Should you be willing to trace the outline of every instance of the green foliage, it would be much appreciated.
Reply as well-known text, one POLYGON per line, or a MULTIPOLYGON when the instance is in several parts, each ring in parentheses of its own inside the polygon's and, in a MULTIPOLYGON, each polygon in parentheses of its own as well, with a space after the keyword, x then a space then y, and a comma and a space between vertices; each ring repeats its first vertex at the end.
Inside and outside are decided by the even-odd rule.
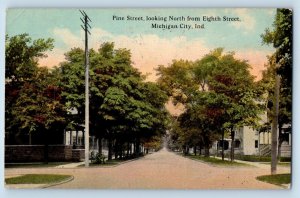
POLYGON ((5 179, 5 183, 8 184, 48 184, 61 182, 71 178, 71 176, 69 175, 63 175, 45 174, 26 174, 26 175, 10 178, 5 179))
MULTIPOLYGON (((292 19, 293 15, 292 10, 288 9, 277 9, 276 17, 275 18, 272 29, 267 29, 263 35, 262 34, 263 43, 268 44, 272 44, 276 51, 269 58, 269 62, 266 69, 263 73, 263 78, 260 83, 260 87, 261 86, 265 93, 266 109, 268 113, 268 119, 271 123, 274 118, 275 114, 275 98, 274 94, 275 86, 275 79, 276 75, 280 75, 281 77, 279 97, 279 103, 278 126, 279 130, 278 147, 279 151, 283 141, 283 137, 284 133, 283 128, 284 125, 291 125, 292 119, 292 61, 293 57, 292 53, 293 43, 293 21, 292 19)), ((279 154, 280 157, 280 151, 279 154)))
POLYGON ((247 155, 236 155, 235 158, 240 160, 254 162, 269 162, 271 161, 271 157, 269 156, 263 156, 247 155))
POLYGON ((92 158, 91 159, 93 164, 105 164, 105 159, 106 159, 105 155, 104 155, 101 153, 97 153, 96 155, 92 155, 92 158))
MULTIPOLYGON (((164 105, 168 98, 156 83, 149 82, 145 82, 145 77, 141 75, 139 71, 132 66, 130 50, 124 49, 115 49, 114 43, 103 43, 97 51, 90 49, 90 116, 91 134, 99 138, 106 138, 119 144, 123 144, 126 141, 146 141, 153 136, 163 134, 166 128, 168 115, 164 105)), ((66 53, 66 61, 61 64, 62 78, 61 86, 63 87, 62 95, 69 109, 76 109, 78 113, 70 118, 70 125, 82 125, 84 117, 84 83, 83 50, 75 48, 66 53)))
POLYGON ((258 180, 269 183, 277 185, 288 184, 292 183, 291 182, 291 174, 278 174, 274 175, 266 175, 257 177, 258 180))
POLYGON ((43 53, 49 50, 53 49, 53 39, 38 39, 33 41, 27 34, 22 34, 12 37, 6 36, 5 49, 6 72, 5 74, 7 80, 23 82, 30 79, 30 78, 34 73, 37 68, 38 62, 38 58, 42 58, 47 56, 43 53))
POLYGON ((30 37, 26 34, 23 34, 11 37, 6 36, 5 56, 6 60, 6 77, 5 86, 6 90, 5 101, 5 114, 6 118, 5 123, 5 131, 14 135, 14 136, 20 133, 28 133, 32 132, 59 128, 63 124, 66 110, 61 100, 61 89, 58 84, 59 79, 56 69, 50 70, 44 67, 38 66, 38 59, 41 58, 46 57, 45 52, 53 48, 53 39, 39 39, 32 41, 30 37))
POLYGON ((192 155, 188 155, 187 157, 193 159, 209 163, 210 164, 220 166, 234 166, 232 167, 239 166, 250 166, 250 165, 243 163, 227 161, 224 161, 220 159, 211 157, 196 156, 192 155))
POLYGON ((276 17, 274 21, 272 30, 266 29, 265 33, 262 35, 263 43, 272 44, 276 50, 273 55, 277 70, 278 74, 282 76, 283 84, 287 87, 292 87, 292 65, 293 55, 292 51, 293 47, 293 14, 291 9, 277 9, 276 17))
POLYGON ((192 62, 182 60, 178 61, 174 60, 172 64, 167 67, 161 66, 157 69, 159 77, 158 82, 172 100, 174 104, 180 103, 185 106, 185 111, 175 120, 171 131, 171 142, 178 144, 176 147, 204 145, 208 148, 213 141, 219 138, 220 134, 227 130, 232 130, 246 125, 255 127, 258 125, 259 115, 262 110, 258 102, 260 98, 261 91, 257 87, 254 81, 254 77, 250 73, 250 65, 244 60, 235 59, 233 52, 224 54, 222 48, 217 48, 199 60, 192 62))
POLYGON ((61 90, 56 84, 56 79, 48 69, 44 68, 38 68, 36 74, 32 80, 34 80, 30 83, 26 82, 24 85, 23 89, 20 90, 19 95, 11 114, 14 118, 13 123, 17 125, 22 130, 26 129, 27 132, 32 132, 45 129, 47 130, 51 129, 55 125, 64 123, 65 119, 66 110, 64 106, 61 102, 61 90))
POLYGON ((161 137, 157 136, 155 136, 151 137, 148 141, 145 142, 144 147, 147 149, 152 149, 156 151, 157 151, 162 148, 163 143, 163 139, 161 137))

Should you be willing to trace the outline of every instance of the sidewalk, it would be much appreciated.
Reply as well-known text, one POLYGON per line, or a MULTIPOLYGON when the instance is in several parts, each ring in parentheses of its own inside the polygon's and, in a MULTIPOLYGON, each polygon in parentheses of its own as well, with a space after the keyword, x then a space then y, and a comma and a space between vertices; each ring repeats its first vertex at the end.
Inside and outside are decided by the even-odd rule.
MULTIPOLYGON (((234 159, 236 160, 233 161, 246 164, 254 166, 260 168, 266 169, 270 169, 271 164, 270 166, 270 164, 265 164, 261 162, 253 162, 241 160, 234 159)), ((290 171, 291 167, 289 166, 285 167, 280 166, 280 169, 289 169, 290 171)), ((230 159, 226 158, 224 158, 225 161, 230 161, 230 159)), ((221 157, 214 157, 212 158, 222 159, 221 157)))
MULTIPOLYGON (((259 162, 254 162, 239 160, 236 159, 233 161, 246 164, 254 166, 260 168, 270 168, 270 165, 266 164, 263 164, 259 162)), ((230 161, 230 159, 226 158, 223 159, 226 161, 230 161)), ((213 158, 222 159, 221 157, 211 157, 213 158)))
POLYGON ((77 162, 73 163, 70 163, 57 166, 53 167, 56 168, 75 168, 81 165, 84 165, 86 163, 84 162, 77 162))

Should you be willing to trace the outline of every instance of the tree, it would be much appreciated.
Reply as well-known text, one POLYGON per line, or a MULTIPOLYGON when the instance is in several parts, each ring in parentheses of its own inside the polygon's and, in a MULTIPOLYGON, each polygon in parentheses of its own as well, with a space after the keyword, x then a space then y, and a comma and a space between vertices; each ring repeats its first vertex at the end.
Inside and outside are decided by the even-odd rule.
MULTIPOLYGON (((292 100, 291 92, 288 90, 291 88, 282 87, 280 88, 279 99, 280 103, 279 104, 278 127, 279 134, 278 135, 278 160, 280 160, 281 152, 281 146, 284 140, 285 131, 284 130, 283 126, 286 125, 290 125, 292 120, 291 106, 292 100)), ((263 77, 261 81, 260 80, 260 85, 262 88, 264 92, 265 97, 264 98, 267 104, 265 108, 268 113, 268 120, 270 124, 274 118, 274 102, 275 98, 274 94, 275 84, 275 78, 277 74, 273 56, 272 56, 270 57, 269 58, 269 63, 267 66, 266 70, 263 71, 263 77)))
MULTIPOLYGON (((125 143, 129 149, 129 144, 134 143, 135 147, 135 153, 139 154, 141 141, 158 134, 158 131, 164 130, 166 114, 163 106, 167 97, 155 83, 144 82, 144 78, 136 68, 132 67, 130 50, 124 49, 115 49, 113 43, 103 43, 97 51, 90 49, 90 63, 91 67, 90 94, 90 122, 92 130, 91 134, 96 136, 100 142, 104 138, 108 139, 109 152, 108 159, 112 159, 113 150, 116 156, 122 157, 125 143)), ((66 84, 64 91, 65 100, 69 104, 69 108, 83 109, 81 101, 83 98, 83 92, 78 91, 83 87, 83 58, 83 51, 80 49, 73 49, 66 54, 66 62, 61 64, 64 78, 63 85, 66 84)), ((82 121, 83 116, 81 113, 80 117, 79 122, 82 121)), ((98 150, 101 152, 101 145, 98 150)))
MULTIPOLYGON (((249 71, 250 66, 246 61, 240 60, 234 58, 234 53, 223 54, 223 48, 218 48, 205 55, 202 59, 192 62, 182 60, 178 61, 174 60, 172 64, 168 67, 160 66, 158 70, 160 77, 158 81, 172 99, 175 104, 180 103, 184 105, 185 109, 184 113, 179 118, 179 134, 189 137, 185 135, 185 131, 198 131, 198 136, 203 140, 206 150, 205 155, 209 156, 208 150, 212 142, 217 136, 221 135, 224 143, 224 135, 226 130, 230 130, 232 141, 232 145, 231 158, 234 159, 234 130, 245 125, 255 125, 258 120, 258 116, 260 109, 257 101, 259 94, 255 87, 254 78, 249 71)), ((224 160, 224 148, 222 151, 222 157, 224 160)))
POLYGON ((226 120, 223 124, 223 129, 228 129, 231 134, 231 161, 235 160, 234 159, 234 149, 235 135, 234 130, 240 127, 245 126, 255 126, 258 124, 259 116, 261 109, 258 101, 259 97, 259 93, 255 86, 254 79, 249 70, 250 66, 247 62, 243 60, 239 60, 234 58, 234 53, 229 53, 221 56, 217 66, 215 67, 211 76, 209 80, 209 89, 219 94, 222 94, 226 99, 228 101, 225 113, 226 120))
MULTIPOLYGON (((45 51, 53 49, 53 39, 42 39, 32 40, 27 33, 10 37, 6 34, 5 53, 6 69, 5 78, 6 76, 5 85, 5 130, 8 135, 14 137, 11 139, 17 140, 19 135, 23 133, 28 134, 34 131, 38 131, 37 123, 39 119, 36 114, 28 113, 31 111, 39 110, 36 105, 41 105, 36 100, 43 101, 44 97, 37 91, 41 92, 46 91, 45 88, 40 90, 35 89, 45 85, 44 78, 48 75, 46 69, 42 69, 38 67, 38 59, 46 57, 45 51)), ((46 126, 51 126, 50 121, 46 126)))
POLYGON ((48 148, 49 140, 51 137, 51 132, 54 132, 60 129, 61 133, 65 127, 65 123, 66 111, 65 107, 61 99, 61 88, 57 84, 57 79, 55 73, 50 71, 46 68, 41 67, 37 69, 36 74, 32 78, 32 82, 26 82, 20 91, 19 96, 11 113, 14 118, 12 123, 17 126, 18 126, 19 130, 28 133, 41 133, 45 146, 45 162, 48 163, 48 148))
MULTIPOLYGON (((279 129, 278 156, 276 156, 280 158, 280 154, 282 141, 282 127, 284 123, 291 123, 291 111, 292 103, 291 105, 292 91, 292 65, 293 57, 292 53, 293 45, 293 15, 292 10, 288 9, 277 9, 277 10, 272 30, 266 29, 265 33, 261 35, 263 40, 263 44, 272 44, 276 50, 270 59, 271 62, 275 68, 277 75, 281 76, 281 83, 279 106, 278 125, 279 129)), ((272 165, 271 170, 273 175, 274 169, 276 173, 276 163, 275 150, 272 159, 272 165)), ((275 107, 275 101, 273 96, 269 97, 273 99, 273 103, 275 107)))
POLYGON ((274 62, 276 66, 277 73, 282 77, 282 84, 286 87, 290 87, 291 89, 292 83, 292 66, 293 56, 292 52, 293 46, 293 15, 292 10, 288 9, 277 9, 275 19, 273 25, 273 29, 266 29, 264 34, 261 35, 264 44, 272 44, 276 50, 274 54, 273 53, 274 62))

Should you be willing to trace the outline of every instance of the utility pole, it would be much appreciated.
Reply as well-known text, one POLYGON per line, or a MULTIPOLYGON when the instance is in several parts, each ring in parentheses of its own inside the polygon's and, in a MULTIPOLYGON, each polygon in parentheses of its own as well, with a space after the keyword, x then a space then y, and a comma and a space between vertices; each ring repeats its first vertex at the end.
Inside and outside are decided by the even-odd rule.
POLYGON ((85 32, 85 140, 84 138, 85 146, 85 167, 89 167, 89 59, 88 40, 88 33, 90 36, 89 28, 91 28, 91 26, 89 24, 91 21, 87 14, 83 11, 81 10, 79 10, 81 13, 84 19, 80 18, 83 23, 81 26, 85 32))
POLYGON ((272 135, 271 154, 271 173, 272 175, 276 174, 277 170, 277 155, 278 149, 277 151, 278 145, 278 123, 279 105, 279 100, 280 82, 280 76, 278 75, 276 75, 275 84, 275 91, 274 102, 273 102, 275 107, 274 110, 272 125, 272 135))

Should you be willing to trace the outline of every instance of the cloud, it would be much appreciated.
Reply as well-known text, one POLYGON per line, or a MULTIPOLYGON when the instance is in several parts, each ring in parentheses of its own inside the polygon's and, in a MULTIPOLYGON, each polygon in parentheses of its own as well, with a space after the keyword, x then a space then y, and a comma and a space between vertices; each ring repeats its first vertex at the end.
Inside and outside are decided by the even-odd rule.
MULTIPOLYGON (((209 50, 201 39, 196 39, 190 40, 183 36, 168 38, 161 38, 154 34, 146 34, 135 37, 120 35, 115 36, 111 33, 99 28, 94 28, 90 31, 93 37, 90 37, 90 48, 98 49, 101 43, 106 42, 114 42, 117 49, 118 48, 126 48, 131 50, 133 65, 139 69, 144 74, 150 74, 147 79, 153 81, 156 79, 155 68, 159 65, 167 65, 172 62, 173 59, 180 59, 195 60, 200 58, 205 54, 209 52, 209 50)), ((57 48, 48 54, 48 58, 40 61, 40 65, 57 65, 64 60, 64 53, 74 47, 84 47, 84 36, 83 31, 77 34, 72 32, 68 29, 64 28, 57 28, 53 30, 53 32, 56 38, 64 43, 64 49, 57 48)))
MULTIPOLYGON (((159 65, 167 65, 171 63, 173 59, 183 59, 192 61, 200 58, 213 49, 208 47, 207 47, 204 41, 200 39, 189 39, 184 36, 169 38, 162 38, 154 34, 146 34, 133 37, 122 35, 114 35, 111 33, 99 28, 93 28, 91 31, 92 36, 89 42, 91 48, 98 49, 102 42, 114 42, 117 49, 118 48, 126 48, 131 50, 133 65, 137 68, 144 74, 150 74, 147 80, 154 81, 157 79, 155 68, 159 65)), ((52 51, 48 53, 48 58, 39 60, 40 65, 49 67, 58 66, 60 62, 64 61, 64 53, 74 47, 79 47, 84 48, 84 35, 83 31, 77 33, 74 33, 67 29, 63 28, 62 29, 56 28, 53 32, 57 40, 62 41, 65 46, 64 48, 56 48, 52 51)), ((264 65, 267 61, 266 55, 270 54, 273 52, 265 51, 261 51, 253 49, 247 49, 247 51, 243 51, 239 50, 236 54, 235 57, 240 59, 247 60, 252 67, 251 74, 257 76, 256 80, 261 79, 261 72, 264 68, 264 65)), ((173 115, 180 115, 183 111, 183 106, 175 106, 169 101, 166 107, 173 115)))
POLYGON ((59 40, 60 40, 69 48, 76 47, 80 47, 84 46, 83 33, 80 36, 80 37, 76 35, 68 29, 66 28, 55 28, 53 31, 54 36, 59 40))
POLYGON ((64 62, 65 55, 64 57, 64 53, 67 51, 57 48, 54 49, 54 50, 47 53, 47 58, 43 58, 39 60, 39 65, 41 66, 45 66, 50 68, 54 66, 58 66, 63 60, 64 62))
MULTIPOLYGON (((203 40, 199 39, 189 39, 185 36, 181 36, 169 38, 162 38, 154 34, 145 34, 133 37, 122 35, 114 35, 109 32, 99 28, 93 28, 91 31, 92 36, 89 42, 91 48, 98 49, 102 42, 114 42, 117 49, 118 48, 126 48, 131 50, 133 65, 137 68, 144 74, 150 74, 147 79, 154 82, 157 77, 156 76, 155 68, 159 65, 167 65, 171 63, 173 59, 183 59, 193 61, 200 58, 209 52, 213 48, 208 48, 203 40)), ((63 48, 56 48, 51 52, 48 53, 48 58, 40 60, 40 65, 52 66, 57 65, 64 60, 64 53, 74 47, 84 47, 84 35, 83 31, 75 33, 71 32, 69 29, 63 28, 56 28, 53 32, 56 38, 64 43, 65 47, 63 48)), ((252 49, 245 51, 239 51, 236 53, 236 57, 242 59, 249 60, 250 65, 253 67, 251 73, 260 79, 262 70, 264 69, 264 65, 267 61, 266 55, 271 53, 252 49)), ((238 12, 244 13, 243 8, 238 12)))
POLYGON ((132 58, 135 67, 139 68, 143 73, 152 73, 149 77, 150 80, 155 80, 155 73, 154 68, 160 65, 167 65, 172 62, 173 59, 180 59, 195 60, 201 57, 209 51, 201 40, 189 40, 185 37, 176 37, 169 39, 161 38, 156 35, 142 35, 137 38, 119 37, 115 38, 116 47, 127 48, 131 50, 132 54, 132 58))
POLYGON ((260 80, 262 77, 262 71, 266 69, 265 66, 268 60, 267 59, 267 55, 271 55, 273 53, 270 51, 262 52, 257 50, 251 49, 250 49, 246 51, 240 51, 235 54, 235 57, 239 59, 246 60, 248 60, 249 64, 251 65, 252 69, 250 70, 252 75, 256 76, 256 80, 260 80))
MULTIPOLYGON (((249 14, 249 9, 244 8, 240 8, 238 9, 231 9, 230 12, 232 15, 240 18, 241 22, 233 22, 229 24, 231 25, 237 29, 241 29, 246 31, 243 32, 246 33, 249 31, 254 31, 256 23, 255 18, 249 14)), ((228 10, 227 12, 229 12, 228 10)))

